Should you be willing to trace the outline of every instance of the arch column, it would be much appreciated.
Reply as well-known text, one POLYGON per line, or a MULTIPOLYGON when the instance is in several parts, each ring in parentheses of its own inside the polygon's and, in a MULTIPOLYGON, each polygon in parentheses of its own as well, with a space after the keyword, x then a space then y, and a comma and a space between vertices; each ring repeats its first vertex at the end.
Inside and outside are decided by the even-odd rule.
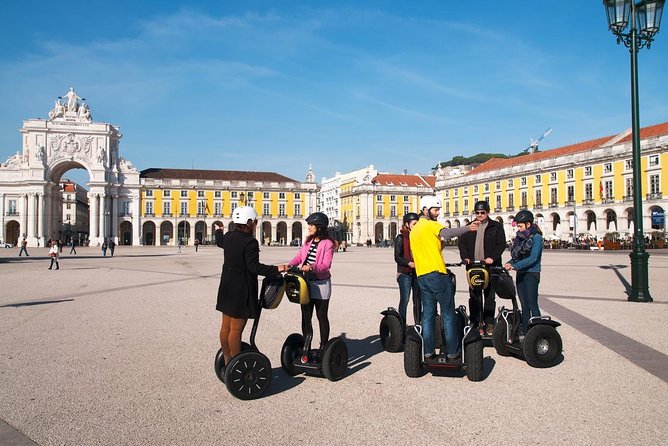
POLYGON ((112 201, 112 212, 111 217, 112 215, 111 222, 112 220, 110 235, 116 244, 119 242, 118 237, 118 195, 113 195, 111 199, 112 201))
POLYGON ((107 236, 107 224, 105 212, 106 210, 106 194, 99 194, 99 208, 98 212, 99 216, 99 236, 102 242, 107 236))
POLYGON ((271 236, 270 243, 275 243, 273 242, 277 240, 277 224, 271 226, 271 236))
POLYGON ((90 199, 89 216, 89 226, 90 230, 89 239, 92 243, 98 236, 99 227, 98 224, 98 194, 89 194, 90 199))
MULTIPOLYGON (((132 217, 133 245, 137 246, 141 244, 141 235, 142 233, 141 228, 142 224, 141 220, 139 195, 132 195, 132 217)), ((157 228, 155 232, 160 232, 157 228)), ((160 234, 155 237, 162 236, 160 234)))
POLYGON ((37 195, 38 203, 37 207, 39 215, 38 216, 37 241, 39 245, 40 240, 44 241, 46 240, 45 235, 45 194, 42 192, 37 195))
POLYGON ((6 227, 5 218, 6 220, 5 213, 6 215, 5 206, 5 195, 2 193, 0 193, 0 230, 2 231, 0 234, 0 238, 4 240, 5 240, 6 236, 6 227))
POLYGON ((37 242, 36 233, 37 229, 36 226, 37 220, 36 209, 37 193, 30 193, 27 198, 28 200, 28 211, 26 216, 28 220, 27 231, 27 241, 30 246, 36 246, 37 242))
POLYGON ((19 209, 21 225, 20 229, 19 238, 19 242, 25 237, 27 236, 27 208, 26 204, 27 198, 27 194, 21 194, 19 202, 19 209))

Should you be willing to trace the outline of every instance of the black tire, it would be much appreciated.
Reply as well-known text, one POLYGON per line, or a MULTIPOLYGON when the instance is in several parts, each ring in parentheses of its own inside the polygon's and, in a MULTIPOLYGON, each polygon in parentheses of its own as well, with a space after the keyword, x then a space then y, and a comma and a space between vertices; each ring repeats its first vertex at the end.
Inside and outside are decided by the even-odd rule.
POLYGON ((220 381, 224 383, 224 376, 225 370, 224 357, 223 353, 222 348, 218 350, 215 356, 214 363, 214 370, 216 375, 220 381))
POLYGON ((523 351, 527 363, 533 367, 540 368, 544 368, 551 367, 555 365, 562 350, 562 339, 555 327, 545 324, 538 324, 529 329, 527 334, 523 342, 523 351))
POLYGON ((300 373, 295 370, 293 362, 303 354, 304 340, 303 336, 298 333, 290 334, 282 346, 281 353, 281 366, 286 373, 291 376, 295 376, 300 373))
POLYGON ((464 346, 464 356, 467 378, 471 381, 481 381, 483 378, 483 340, 481 339, 469 343, 464 346))
POLYGON ((348 349, 342 338, 333 338, 324 346, 322 353, 322 368, 323 374, 329 381, 337 381, 343 378, 348 368, 348 349))
POLYGON ((507 324, 505 320, 501 317, 499 317, 494 328, 492 339, 492 343, 497 353, 501 356, 510 356, 511 354, 507 347, 507 324))
POLYGON ((419 342, 407 338, 404 347, 404 369, 407 376, 414 378, 423 376, 427 373, 427 369, 423 361, 421 347, 419 342))
POLYGON ((380 323, 379 331, 380 333, 380 341, 385 351, 392 352, 398 352, 402 349, 404 338, 404 326, 398 317, 394 315, 388 314, 383 317, 380 323))
POLYGON ((269 359, 264 355, 258 352, 248 351, 250 352, 243 352, 233 358, 225 368, 225 383, 228 390, 234 397, 244 400, 250 400, 259 398, 264 394, 271 384, 271 365, 269 359))

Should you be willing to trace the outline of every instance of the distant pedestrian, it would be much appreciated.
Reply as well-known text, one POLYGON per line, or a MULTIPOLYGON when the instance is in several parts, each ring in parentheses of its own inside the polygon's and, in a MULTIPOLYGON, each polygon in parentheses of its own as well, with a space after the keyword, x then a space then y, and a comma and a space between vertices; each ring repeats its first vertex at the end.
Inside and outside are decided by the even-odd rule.
POLYGON ((368 248, 370 248, 372 244, 371 240, 369 237, 366 242, 367 249, 368 248))
POLYGON ((106 257, 108 246, 106 241, 103 241, 101 248, 102 250, 103 257, 106 257))
POLYGON ((49 251, 49 254, 51 261, 50 265, 48 269, 50 270, 54 267, 53 266, 55 262, 56 268, 54 269, 58 270, 59 268, 60 246, 59 248, 58 242, 54 240, 54 241, 51 242, 51 247, 49 251))
POLYGON ((182 253, 183 242, 181 238, 179 238, 178 241, 177 251, 178 253, 182 253))
POLYGON ((114 255, 114 254, 116 243, 112 239, 109 243, 109 248, 111 256, 112 258, 114 255))
POLYGON ((77 254, 76 249, 75 250, 76 243, 74 239, 72 239, 71 242, 71 248, 69 254, 77 254))
POLYGON ((25 252, 26 256, 30 256, 29 255, 27 251, 27 242, 25 238, 24 238, 21 243, 21 247, 20 249, 19 256, 21 256, 23 252, 24 254, 25 252))
POLYGON ((199 239, 195 239, 194 244, 196 251, 197 252, 198 252, 198 248, 200 244, 200 243, 199 239))

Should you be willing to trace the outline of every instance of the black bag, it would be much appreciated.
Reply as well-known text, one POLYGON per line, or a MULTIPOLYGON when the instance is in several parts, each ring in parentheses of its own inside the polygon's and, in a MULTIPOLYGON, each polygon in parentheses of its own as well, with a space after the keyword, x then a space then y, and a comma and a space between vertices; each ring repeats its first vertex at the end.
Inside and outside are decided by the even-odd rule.
POLYGON ((504 299, 513 299, 516 295, 516 290, 514 281, 512 277, 507 270, 503 269, 499 269, 494 271, 491 276, 491 282, 494 289, 496 295, 504 299))

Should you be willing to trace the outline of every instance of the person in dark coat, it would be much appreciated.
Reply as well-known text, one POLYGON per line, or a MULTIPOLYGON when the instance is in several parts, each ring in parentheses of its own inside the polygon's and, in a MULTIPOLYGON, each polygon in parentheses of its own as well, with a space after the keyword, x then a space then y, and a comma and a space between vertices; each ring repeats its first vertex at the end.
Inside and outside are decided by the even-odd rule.
POLYGON ((419 214, 412 212, 404 214, 403 221, 403 225, 394 242, 394 258, 397 265, 397 282, 399 286, 400 295, 399 308, 399 312, 405 324, 407 320, 407 308, 410 296, 412 291, 413 298, 414 320, 417 325, 420 321, 421 306, 420 304, 419 287, 415 270, 415 266, 410 247, 410 231, 419 219, 419 214))
MULTIPOLYGON (((480 223, 476 232, 468 232, 460 236, 458 244, 461 260, 469 265, 474 261, 482 261, 487 265, 502 266, 501 257, 506 248, 506 241, 505 232, 501 223, 489 218, 490 207, 488 201, 477 201, 474 206, 475 217, 480 223)), ((488 335, 492 334, 494 324, 495 302, 495 293, 490 281, 484 292, 484 298, 483 311, 484 321, 480 321, 480 310, 477 299, 472 291, 470 293, 469 306, 471 321, 476 326, 481 322, 485 323, 484 330, 488 335)))
POLYGON ((287 270, 287 265, 273 266, 259 263, 259 243, 254 237, 257 220, 257 214, 252 206, 244 206, 235 209, 232 217, 235 224, 235 229, 224 234, 222 227, 215 226, 217 246, 224 250, 224 260, 217 298, 216 310, 222 312, 222 320, 220 334, 221 345, 226 365, 232 357, 241 352, 241 339, 243 331, 248 320, 256 318, 259 313, 258 290, 258 275, 267 276, 273 276, 287 270))

